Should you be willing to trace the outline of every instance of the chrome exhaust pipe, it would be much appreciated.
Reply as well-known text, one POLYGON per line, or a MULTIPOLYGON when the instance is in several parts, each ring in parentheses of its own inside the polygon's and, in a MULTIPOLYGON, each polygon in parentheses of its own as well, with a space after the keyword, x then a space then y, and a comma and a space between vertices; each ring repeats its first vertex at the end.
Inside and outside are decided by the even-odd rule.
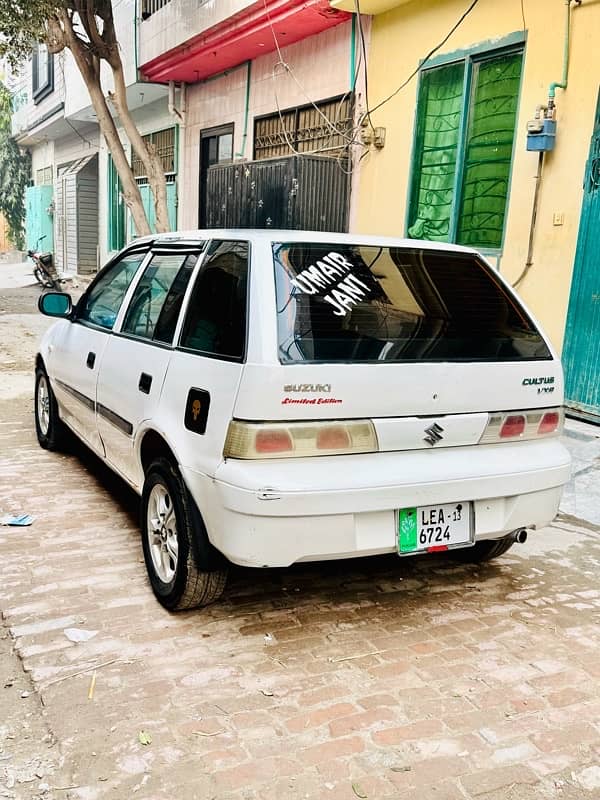
POLYGON ((525 543, 528 537, 527 529, 520 529, 513 534, 515 542, 521 544, 525 543))

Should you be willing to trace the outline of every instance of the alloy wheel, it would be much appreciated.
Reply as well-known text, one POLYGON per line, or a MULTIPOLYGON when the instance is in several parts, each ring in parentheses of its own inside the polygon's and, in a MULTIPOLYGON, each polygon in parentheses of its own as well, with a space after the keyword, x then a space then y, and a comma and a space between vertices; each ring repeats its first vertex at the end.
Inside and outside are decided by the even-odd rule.
POLYGON ((178 559, 178 542, 177 523, 174 506, 168 489, 162 484, 158 483, 153 486, 148 499, 147 512, 147 535, 152 562, 157 575, 163 583, 169 583, 174 577, 176 572, 178 559))
POLYGON ((50 399, 48 383, 45 375, 41 375, 38 382, 37 399, 37 410, 39 427, 43 436, 47 436, 50 425, 50 399))

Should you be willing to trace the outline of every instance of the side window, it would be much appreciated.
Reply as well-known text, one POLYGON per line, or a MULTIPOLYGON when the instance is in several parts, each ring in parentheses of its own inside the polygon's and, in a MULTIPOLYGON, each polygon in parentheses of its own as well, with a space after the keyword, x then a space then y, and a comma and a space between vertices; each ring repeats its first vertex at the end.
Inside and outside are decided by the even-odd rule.
POLYGON ((146 255, 145 251, 133 254, 127 255, 115 262, 98 276, 97 280, 90 286, 78 305, 76 318, 81 321, 86 321, 107 329, 112 330, 123 299, 139 267, 146 255))
POLYGON ((213 240, 194 286, 182 332, 180 347, 212 355, 242 360, 245 352, 247 284, 249 247, 247 242, 213 240))
POLYGON ((144 338, 171 344, 184 295, 197 259, 198 255, 170 254, 154 255, 146 268, 136 288, 127 311, 121 332, 144 338))

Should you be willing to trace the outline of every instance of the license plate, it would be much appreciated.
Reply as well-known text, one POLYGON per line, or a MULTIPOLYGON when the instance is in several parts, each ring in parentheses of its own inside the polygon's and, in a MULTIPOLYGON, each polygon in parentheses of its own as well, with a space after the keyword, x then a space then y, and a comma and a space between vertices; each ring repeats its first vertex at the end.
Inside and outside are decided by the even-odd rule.
POLYGON ((397 535, 398 551, 401 556, 421 552, 436 552, 458 547, 464 547, 473 544, 472 508, 470 502, 462 502, 400 509, 397 518, 397 535))

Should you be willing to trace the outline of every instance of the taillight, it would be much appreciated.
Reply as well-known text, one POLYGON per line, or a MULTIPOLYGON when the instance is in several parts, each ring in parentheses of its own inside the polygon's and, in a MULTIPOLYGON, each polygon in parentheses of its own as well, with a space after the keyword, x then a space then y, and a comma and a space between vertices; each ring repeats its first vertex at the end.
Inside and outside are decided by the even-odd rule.
POLYGON ((493 443, 518 439, 523 440, 529 440, 544 436, 558 435, 562 431, 564 420, 564 413, 562 408, 554 408, 550 409, 538 409, 514 412, 496 412, 490 415, 485 430, 479 441, 480 444, 493 443))
POLYGON ((542 435, 553 433, 558 430, 561 424, 561 414, 557 411, 551 411, 544 414, 538 428, 538 433, 542 435))
POLYGON ((328 426, 318 431, 316 441, 316 446, 318 450, 346 449, 351 446, 351 442, 349 434, 346 428, 338 425, 339 426, 328 426))
POLYGON ((279 458, 284 457, 307 457, 311 456, 374 452, 379 449, 374 424, 369 420, 356 420, 346 421, 249 423, 233 419, 229 426, 223 452, 225 457, 247 459, 279 458))
POLYGON ((511 415, 506 417, 501 427, 499 435, 501 439, 518 437, 524 433, 526 422, 525 416, 521 414, 522 415, 511 415))
POLYGON ((269 428, 257 432, 255 439, 255 448, 257 453, 266 454, 281 453, 293 450, 293 445, 292 440, 287 431, 269 428))

